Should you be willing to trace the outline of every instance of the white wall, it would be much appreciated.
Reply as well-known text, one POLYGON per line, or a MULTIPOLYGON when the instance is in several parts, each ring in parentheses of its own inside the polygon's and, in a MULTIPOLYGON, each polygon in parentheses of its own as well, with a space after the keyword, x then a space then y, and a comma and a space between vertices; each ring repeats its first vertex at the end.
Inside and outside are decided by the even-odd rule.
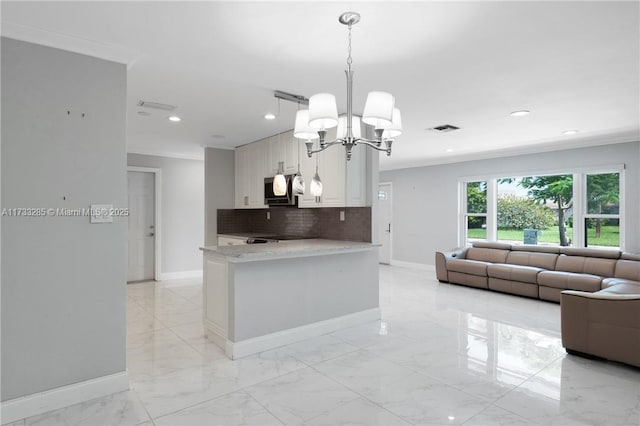
POLYGON ((458 222, 458 181, 461 177, 494 175, 509 176, 521 176, 573 168, 620 164, 625 164, 625 226, 626 252, 640 252, 640 193, 638 189, 640 178, 640 142, 617 144, 516 156, 380 172, 380 182, 393 182, 393 260, 434 265, 434 251, 454 248, 457 244, 458 222))
MULTIPOLYGON (((90 224, 88 217, 21 217, 3 216, 1 246, 2 308, 1 312, 2 334, 1 397, 4 401, 125 371, 127 217, 117 217, 112 224, 90 224)), ((87 208, 93 203, 112 204, 116 207, 127 207, 125 135, 126 88, 126 66, 47 47, 2 38, 2 137, 1 198, 2 208, 87 208)))
POLYGON ((217 209, 230 209, 234 208, 235 178, 234 169, 234 151, 211 148, 205 148, 205 245, 217 245, 217 209))
POLYGON ((127 166, 151 167, 161 169, 161 226, 160 230, 162 251, 160 278, 167 274, 181 273, 202 270, 202 257, 199 247, 203 245, 204 239, 204 161, 137 154, 127 154, 127 166))

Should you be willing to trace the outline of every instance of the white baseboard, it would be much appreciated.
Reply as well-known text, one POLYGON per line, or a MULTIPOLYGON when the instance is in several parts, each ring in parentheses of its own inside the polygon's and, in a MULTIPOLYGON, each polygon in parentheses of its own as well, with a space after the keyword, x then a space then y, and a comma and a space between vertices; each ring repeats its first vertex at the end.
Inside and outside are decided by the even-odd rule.
POLYGON ((395 260, 391 259, 391 265, 394 266, 423 270, 433 272, 435 272, 435 267, 436 266, 427 264, 412 262, 408 262, 395 260))
POLYGON ((158 280, 162 281, 169 280, 187 279, 192 278, 199 278, 203 276, 203 270, 191 270, 189 271, 165 272, 159 274, 158 280))
POLYGON ((69 385, 6 401, 0 403, 0 422, 4 424, 13 422, 78 403, 124 391, 129 390, 129 379, 127 371, 118 373, 69 385))
MULTIPOLYGON (((369 322, 375 321, 381 318, 381 313, 379 307, 367 310, 358 312, 351 314, 285 330, 254 338, 238 342, 233 342, 220 335, 212 336, 211 340, 216 342, 220 345, 221 341, 226 341, 224 348, 225 352, 229 358, 235 359, 283 346, 310 338, 319 336, 346 328, 351 327, 369 322)), ((212 330, 208 329, 209 332, 215 332, 212 330)))

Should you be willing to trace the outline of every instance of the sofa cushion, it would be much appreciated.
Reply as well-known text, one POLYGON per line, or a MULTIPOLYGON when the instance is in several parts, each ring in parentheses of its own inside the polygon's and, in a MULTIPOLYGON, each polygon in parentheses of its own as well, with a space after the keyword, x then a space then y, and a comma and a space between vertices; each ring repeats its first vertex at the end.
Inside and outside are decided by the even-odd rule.
POLYGON ((464 259, 447 259, 447 267, 448 271, 458 272, 468 274, 487 277, 487 267, 490 263, 481 261, 464 259))
POLYGON ((505 263, 526 266, 531 266, 549 270, 554 270, 558 255, 547 253, 542 253, 519 251, 512 251, 508 255, 505 263))
POLYGON ((494 242, 484 241, 476 241, 472 243, 472 247, 479 248, 488 248, 492 249, 509 250, 511 249, 512 245, 507 243, 494 242))
POLYGON ((525 245, 521 244, 515 245, 515 244, 511 246, 511 251, 521 251, 536 252, 545 253, 560 254, 560 246, 532 245, 525 245))
POLYGON ((581 291, 594 292, 600 290, 601 286, 602 277, 594 275, 555 271, 543 271, 538 274, 537 279, 539 285, 549 287, 560 289, 581 290, 581 291))
POLYGON ((560 247, 560 253, 565 254, 571 256, 581 256, 593 258, 598 258, 619 259, 621 255, 621 252, 617 250, 605 249, 583 248, 575 247, 560 247))
POLYGON ((613 277, 617 260, 612 259, 593 257, 575 256, 559 255, 554 269, 558 271, 589 274, 592 275, 597 275, 603 277, 613 277))
POLYGON ((621 259, 616 262, 615 272, 614 276, 617 278, 622 278, 635 281, 640 281, 640 261, 626 260, 621 259))
POLYGON ((505 263, 509 250, 482 248, 470 247, 466 254, 466 259, 486 262, 497 263, 505 263))
POLYGON ((621 259, 629 260, 640 261, 640 254, 622 253, 621 255, 621 259))
POLYGON ((490 264, 487 268, 487 275, 490 277, 498 278, 506 280, 537 284, 537 274, 544 270, 541 268, 527 266, 504 264, 490 264))
POLYGON ((629 281, 616 284, 606 287, 596 293, 603 294, 615 294, 640 295, 640 282, 635 282, 629 281))

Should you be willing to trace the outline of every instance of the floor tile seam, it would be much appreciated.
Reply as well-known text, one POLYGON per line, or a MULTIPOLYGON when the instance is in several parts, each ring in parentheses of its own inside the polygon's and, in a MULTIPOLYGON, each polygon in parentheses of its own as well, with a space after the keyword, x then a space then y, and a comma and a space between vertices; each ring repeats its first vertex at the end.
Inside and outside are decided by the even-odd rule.
POLYGON ((204 357, 205 355, 203 354, 199 351, 185 339, 183 338, 170 327, 167 327, 167 329, 181 341, 181 342, 194 351, 199 355, 204 357))
MULTIPOLYGON (((491 407, 493 407, 506 411, 511 414, 526 422, 533 423, 537 425, 544 426, 546 425, 542 423, 540 423, 530 418, 525 417, 509 409, 495 404, 498 401, 493 401, 491 405, 483 410, 484 411, 491 407)), ((474 417, 481 413, 483 412, 476 414, 474 417)))
POLYGON ((131 388, 131 380, 129 384, 129 390, 127 391, 133 393, 144 409, 148 419, 143 422, 138 423, 143 424, 148 421, 151 421, 154 426, 156 422, 153 422, 152 417, 146 405, 142 399, 138 394, 135 389, 136 388, 131 388))
POLYGON ((196 304, 195 303, 186 297, 174 291, 170 288, 164 287, 164 289, 179 297, 192 304, 196 304))
POLYGON ((565 356, 565 354, 561 354, 553 360, 540 369, 534 374, 529 377, 521 383, 499 397, 494 400, 492 404, 499 408, 506 410, 514 414, 519 415, 513 412, 507 408, 499 404, 499 402, 505 398, 511 393, 515 391, 521 387, 526 383, 530 381, 536 377, 544 370, 565 356))
POLYGON ((238 388, 233 390, 232 390, 216 396, 212 398, 207 399, 188 405, 168 413, 163 414, 155 417, 150 417, 155 426, 155 421, 178 413, 195 407, 199 405, 214 401, 225 397, 231 394, 242 390, 238 388))
POLYGON ((310 367, 314 367, 313 366, 318 364, 336 359, 346 355, 351 354, 360 350, 362 349, 353 345, 354 349, 349 351, 338 354, 322 360, 313 362, 309 361, 306 361, 296 356, 295 353, 291 353, 287 352, 288 355, 292 357, 310 367))
MULTIPOLYGON (((410 424, 414 424, 411 420, 405 417, 398 413, 394 412, 380 404, 358 391, 343 383, 342 383, 333 377, 326 374, 312 366, 311 368, 318 373, 339 385, 354 393, 365 400, 386 411, 406 422, 410 424)), ((352 402, 356 400, 357 398, 350 401, 340 404, 340 406, 345 405, 352 402)), ((313 417, 315 418, 319 416, 313 417)))
POLYGON ((249 392, 243 389, 239 391, 244 393, 266 411, 282 424, 282 426, 286 426, 286 423, 270 410, 263 404, 258 400, 249 392))

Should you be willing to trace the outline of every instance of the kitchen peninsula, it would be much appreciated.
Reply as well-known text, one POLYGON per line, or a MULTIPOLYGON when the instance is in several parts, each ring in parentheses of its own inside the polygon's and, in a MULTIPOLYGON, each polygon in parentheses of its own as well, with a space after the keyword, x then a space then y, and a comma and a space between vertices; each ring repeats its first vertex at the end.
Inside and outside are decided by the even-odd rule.
POLYGON ((204 322, 208 338, 223 348, 228 356, 233 359, 367 322, 379 319, 378 255, 377 244, 323 239, 304 239, 275 243, 232 246, 219 246, 202 247, 204 259, 204 322))

